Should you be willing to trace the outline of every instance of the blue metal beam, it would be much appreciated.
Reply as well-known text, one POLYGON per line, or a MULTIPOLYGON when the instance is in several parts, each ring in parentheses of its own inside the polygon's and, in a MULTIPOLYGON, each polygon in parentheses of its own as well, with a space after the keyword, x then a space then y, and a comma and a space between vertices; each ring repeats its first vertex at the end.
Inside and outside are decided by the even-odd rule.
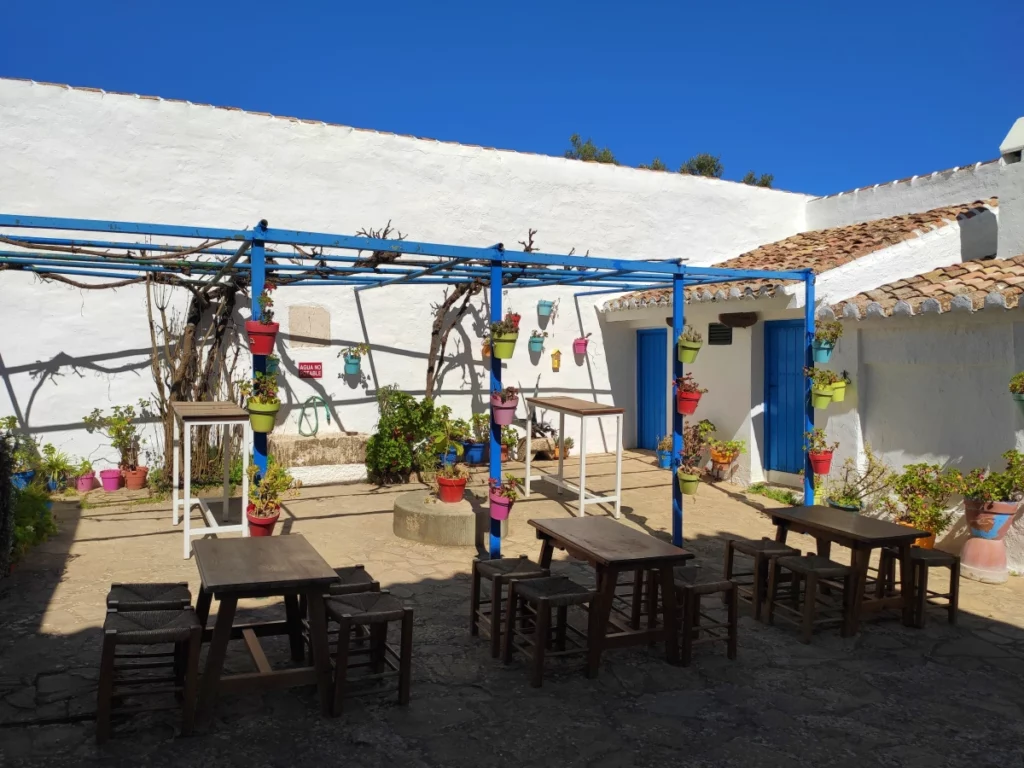
MULTIPOLYGON (((813 368, 813 343, 815 332, 815 274, 809 271, 805 275, 805 330, 804 363, 805 368, 813 368)), ((806 445, 804 444, 804 505, 809 506, 815 504, 814 491, 814 475, 806 445)), ((814 413, 812 404, 811 393, 812 380, 805 375, 804 380, 804 433, 811 432, 814 427, 814 413)))
MULTIPOLYGON (((500 483, 502 478, 501 445, 501 425, 495 423, 493 404, 490 408, 490 432, 489 479, 491 484, 500 483)), ((491 323, 501 322, 503 314, 502 301, 502 262, 497 259, 492 262, 490 280, 490 313, 491 323)), ((501 558, 501 521, 494 518, 492 513, 490 520, 489 551, 491 559, 501 558)), ((500 392, 502 388, 502 361, 492 354, 490 370, 490 392, 500 392)))
MULTIPOLYGON (((683 542, 683 497, 676 473, 681 465, 681 453, 684 446, 683 441, 684 420, 675 404, 675 397, 672 397, 672 408, 673 442, 671 466, 673 475, 671 480, 672 492, 672 540, 674 545, 682 547, 683 542)), ((684 273, 680 273, 675 276, 673 291, 673 320, 672 325, 673 333, 671 341, 673 380, 669 386, 670 392, 675 396, 675 380, 683 377, 683 365, 678 349, 678 340, 683 331, 685 323, 685 302, 684 273)))
MULTIPOLYGON (((251 316, 253 320, 259 320, 261 316, 261 309, 259 303, 259 297, 265 287, 265 248, 263 240, 254 240, 251 245, 249 259, 251 267, 251 316)), ((268 464, 268 437, 266 433, 253 432, 253 457, 258 473, 257 482, 266 473, 268 464)), ((257 373, 266 374, 266 355, 252 354, 254 380, 257 373)), ((256 228, 259 232, 264 229, 265 223, 261 221, 256 228)))

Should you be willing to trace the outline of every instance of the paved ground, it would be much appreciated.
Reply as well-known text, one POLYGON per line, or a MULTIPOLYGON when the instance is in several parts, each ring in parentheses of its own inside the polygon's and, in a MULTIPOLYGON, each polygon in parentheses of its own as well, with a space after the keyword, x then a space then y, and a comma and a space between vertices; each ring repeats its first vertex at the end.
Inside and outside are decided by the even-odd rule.
MULTIPOLYGON (((857 638, 845 640, 828 631, 804 647, 789 626, 766 627, 745 616, 741 623, 740 658, 730 663, 717 648, 701 648, 691 668, 671 668, 656 648, 607 653, 598 680, 586 680, 575 666, 556 667, 540 690, 529 689, 523 668, 492 663, 484 643, 467 635, 468 570, 473 551, 423 546, 397 539, 390 532, 394 490, 357 486, 307 489, 289 505, 285 531, 304 534, 333 565, 363 562, 373 575, 416 608, 413 701, 407 709, 379 697, 354 701, 342 719, 321 719, 311 688, 246 698, 222 697, 214 724, 190 739, 177 737, 174 713, 143 714, 121 725, 103 751, 92 743, 95 684, 104 595, 110 581, 187 580, 196 588, 196 565, 180 558, 181 532, 170 527, 168 504, 132 504, 94 492, 90 509, 59 503, 60 535, 33 553, 0 588, 0 766, 61 765, 289 766, 306 764, 360 766, 746 766, 1020 766, 1024 740, 1024 579, 1000 587, 963 583, 961 624, 951 629, 937 613, 924 631, 907 630, 894 620, 872 621, 857 638)), ((734 489, 702 486, 695 502, 687 501, 687 543, 708 565, 719 567, 724 536, 759 537, 773 532, 756 505, 734 489)), ((669 525, 669 476, 643 454, 629 454, 625 467, 624 522, 663 536, 669 525)), ((568 514, 555 499, 538 496, 516 505, 505 553, 536 555, 538 548, 526 519, 568 514)), ((596 489, 607 488, 613 466, 609 457, 592 457, 596 489)), ((585 581, 590 575, 582 564, 559 560, 555 570, 585 581)), ((245 606, 252 613, 277 613, 280 607, 265 601, 245 606)), ((243 648, 232 648, 230 666, 249 668, 243 648)), ((283 648, 271 645, 270 652, 284 658, 283 648)))

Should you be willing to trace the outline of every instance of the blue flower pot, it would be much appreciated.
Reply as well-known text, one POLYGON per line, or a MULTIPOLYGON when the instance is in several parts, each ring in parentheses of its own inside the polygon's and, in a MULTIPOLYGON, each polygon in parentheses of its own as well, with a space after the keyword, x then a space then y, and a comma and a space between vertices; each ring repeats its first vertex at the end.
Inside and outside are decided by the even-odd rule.
POLYGON ((355 375, 360 372, 361 364, 361 357, 345 355, 344 358, 344 371, 345 375, 355 375))
POLYGON ((541 352, 543 349, 543 338, 537 337, 530 337, 528 347, 530 352, 541 352))
POLYGON ((464 458, 465 462, 471 465, 478 465, 484 462, 485 443, 480 443, 468 442, 464 444, 464 458))
POLYGON ((13 486, 17 489, 21 490, 27 487, 34 477, 36 471, 32 470, 28 470, 26 471, 11 473, 11 481, 13 486))
POLYGON ((46 484, 47 490, 52 493, 58 490, 58 482, 52 479, 48 479, 46 484))
POLYGON ((830 361, 834 348, 834 344, 826 342, 820 342, 816 340, 812 342, 812 354, 814 363, 826 363, 830 361))
POLYGON ((443 466, 449 466, 455 464, 458 459, 458 454, 455 448, 449 448, 447 452, 438 455, 440 462, 443 466))
POLYGON ((541 300, 538 303, 538 315, 541 317, 547 317, 551 315, 555 301, 541 300))
POLYGON ((671 469, 671 451, 656 450, 657 460, 657 464, 660 469, 671 469))
POLYGON ((279 371, 280 359, 272 360, 268 358, 265 363, 265 373, 268 375, 276 375, 279 371))

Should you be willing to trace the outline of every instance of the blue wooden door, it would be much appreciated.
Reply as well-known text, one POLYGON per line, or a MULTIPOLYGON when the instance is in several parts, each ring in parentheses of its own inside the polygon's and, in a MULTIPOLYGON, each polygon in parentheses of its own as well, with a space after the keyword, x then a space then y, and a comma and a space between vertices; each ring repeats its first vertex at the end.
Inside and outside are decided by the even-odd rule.
POLYGON ((666 405, 668 384, 667 353, 667 328, 637 330, 637 401, 636 405, 637 421, 637 444, 638 448, 654 450, 660 437, 666 433, 667 427, 666 405))
POLYGON ((804 468, 803 447, 803 419, 805 400, 803 374, 805 329, 803 320, 765 322, 764 330, 765 394, 765 469, 794 473, 798 473, 804 468))

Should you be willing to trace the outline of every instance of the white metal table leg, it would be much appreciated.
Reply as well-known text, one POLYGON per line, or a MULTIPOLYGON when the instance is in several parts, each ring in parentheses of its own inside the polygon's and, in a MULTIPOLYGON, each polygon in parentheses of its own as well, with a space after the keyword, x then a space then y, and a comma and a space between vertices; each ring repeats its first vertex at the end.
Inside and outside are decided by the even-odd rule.
POLYGON ((183 516, 183 533, 184 537, 183 552, 184 559, 189 559, 191 551, 191 538, 190 533, 191 521, 191 426, 183 421, 182 425, 184 449, 183 516))
MULTIPOLYGON (((558 438, 559 442, 558 472, 557 476, 559 480, 564 480, 564 458, 565 454, 564 441, 565 413, 559 413, 559 434, 558 438)), ((562 495, 562 485, 557 486, 559 495, 562 495)))
POLYGON ((586 460, 586 447, 587 443, 586 430, 587 418, 581 418, 580 463, 579 496, 579 506, 578 515, 582 517, 585 513, 586 460))
POLYGON ((526 433, 526 447, 525 468, 524 491, 524 497, 529 497, 531 490, 532 452, 532 410, 527 404, 526 433))
POLYGON ((222 522, 227 522, 229 514, 230 488, 230 453, 231 435, 232 427, 228 424, 221 424, 222 433, 223 473, 223 492, 222 522))
POLYGON ((622 414, 616 414, 616 465, 615 494, 616 498, 614 512, 615 518, 619 518, 621 514, 622 480, 622 457, 623 453, 622 438, 622 414))
POLYGON ((241 512, 242 534, 244 538, 249 536, 249 528, 247 520, 247 511, 249 496, 249 488, 248 467, 253 441, 252 436, 251 425, 247 420, 242 426, 242 444, 241 448, 242 458, 242 491, 241 512))
POLYGON ((172 487, 172 525, 177 526, 179 522, 179 476, 180 469, 179 446, 180 437, 178 419, 176 415, 172 412, 171 416, 172 422, 172 475, 171 479, 172 487))

